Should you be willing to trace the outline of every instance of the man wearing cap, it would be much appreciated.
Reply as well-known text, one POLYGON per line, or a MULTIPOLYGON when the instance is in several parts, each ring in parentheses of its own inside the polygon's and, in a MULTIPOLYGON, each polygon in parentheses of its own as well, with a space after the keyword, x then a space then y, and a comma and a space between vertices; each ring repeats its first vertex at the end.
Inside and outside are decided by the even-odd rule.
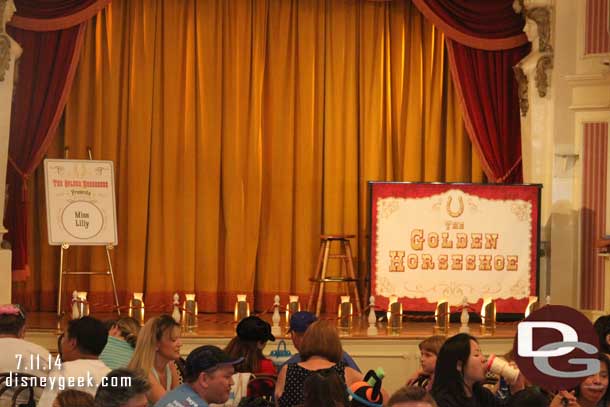
POLYGON ((186 365, 185 383, 169 392, 155 404, 155 407, 207 407, 210 403, 223 404, 228 400, 233 382, 234 365, 240 363, 243 358, 233 359, 219 348, 211 345, 205 345, 195 349, 187 356, 186 365))
MULTIPOLYGON (((317 320, 316 315, 310 312, 304 311, 300 311, 293 314, 290 319, 290 324, 289 331, 294 347, 299 351, 304 333, 311 324, 317 320)), ((355 362, 348 353, 344 351, 342 361, 350 367, 360 372, 359 368, 355 362)), ((301 362, 301 358, 298 352, 285 362, 282 366, 289 364, 299 363, 301 362)))

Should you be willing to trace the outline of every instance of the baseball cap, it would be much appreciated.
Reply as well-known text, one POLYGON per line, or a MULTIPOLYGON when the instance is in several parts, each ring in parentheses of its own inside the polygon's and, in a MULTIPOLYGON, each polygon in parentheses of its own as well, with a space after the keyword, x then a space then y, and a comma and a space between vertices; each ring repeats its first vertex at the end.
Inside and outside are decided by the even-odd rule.
POLYGON ((293 331, 299 333, 303 333, 307 330, 308 326, 317 320, 316 315, 310 312, 306 311, 300 311, 291 315, 290 322, 290 326, 288 332, 292 332, 293 331))
POLYGON ((275 337, 271 332, 271 325, 257 316, 250 316, 241 320, 238 324, 236 330, 237 335, 240 339, 248 341, 275 341, 275 337))
POLYGON ((210 345, 204 345, 193 350, 188 356, 186 360, 186 364, 187 377, 191 378, 195 378, 202 372, 219 367, 230 365, 234 365, 242 362, 244 358, 233 358, 216 346, 210 345))

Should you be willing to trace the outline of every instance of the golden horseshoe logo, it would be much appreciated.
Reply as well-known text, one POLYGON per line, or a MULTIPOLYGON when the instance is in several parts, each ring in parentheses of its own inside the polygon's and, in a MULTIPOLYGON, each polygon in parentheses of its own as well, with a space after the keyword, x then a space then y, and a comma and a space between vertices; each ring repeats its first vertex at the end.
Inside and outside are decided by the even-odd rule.
POLYGON ((450 216, 455 218, 458 217, 463 214, 464 210, 464 205, 462 196, 458 197, 458 202, 459 206, 457 210, 453 211, 451 207, 452 202, 452 198, 451 195, 448 199, 447 206, 446 205, 447 212, 450 216))

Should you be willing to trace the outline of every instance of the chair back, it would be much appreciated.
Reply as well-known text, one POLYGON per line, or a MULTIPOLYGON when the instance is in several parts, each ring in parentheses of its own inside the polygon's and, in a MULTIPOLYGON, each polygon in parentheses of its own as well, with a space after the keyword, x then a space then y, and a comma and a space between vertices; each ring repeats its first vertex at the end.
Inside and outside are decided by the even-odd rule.
POLYGON ((36 407, 35 394, 35 389, 41 386, 37 386, 40 382, 39 377, 34 375, 18 372, 6 372, 4 373, 0 373, 0 398, 5 397, 12 392, 11 402, 10 407, 17 407, 24 406, 29 407, 36 407), (18 404, 18 398, 25 392, 29 392, 28 400, 26 404, 22 403, 18 404))
POLYGON ((274 396, 275 388, 277 380, 277 375, 265 374, 257 374, 248 382, 248 395, 254 397, 264 398, 266 400, 272 400, 274 396))

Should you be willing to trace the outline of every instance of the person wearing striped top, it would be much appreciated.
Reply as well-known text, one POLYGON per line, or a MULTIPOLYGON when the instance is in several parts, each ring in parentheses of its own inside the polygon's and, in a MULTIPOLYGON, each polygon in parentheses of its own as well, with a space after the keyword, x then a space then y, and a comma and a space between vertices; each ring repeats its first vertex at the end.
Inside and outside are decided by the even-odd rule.
POLYGON ((104 349, 99 358, 111 369, 116 369, 126 367, 129 363, 133 355, 138 335, 140 329, 140 325, 133 317, 123 317, 111 325, 108 334, 108 341, 104 349))

